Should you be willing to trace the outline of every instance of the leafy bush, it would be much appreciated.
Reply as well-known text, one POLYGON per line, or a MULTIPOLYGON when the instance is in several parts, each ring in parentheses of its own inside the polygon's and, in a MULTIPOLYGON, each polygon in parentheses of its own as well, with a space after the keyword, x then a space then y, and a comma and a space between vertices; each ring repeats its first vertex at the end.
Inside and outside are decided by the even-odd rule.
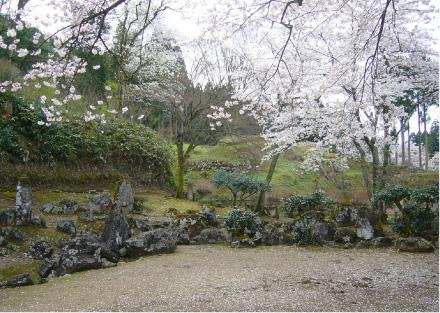
POLYGON ((128 174, 142 173, 144 179, 150 182, 164 181, 170 175, 170 166, 173 159, 173 153, 169 146, 158 137, 155 132, 143 125, 120 119, 110 119, 104 124, 94 121, 86 122, 80 117, 73 117, 70 122, 53 123, 50 127, 37 125, 37 121, 44 120, 41 110, 37 108, 33 110, 22 104, 20 99, 3 93, 0 97, 0 108, 12 102, 12 116, 0 116, 0 150, 8 162, 19 163, 40 163, 75 165, 89 164, 114 167, 128 174))
POLYGON ((292 196, 283 199, 284 206, 283 207, 284 211, 287 212, 288 216, 290 217, 304 213, 311 210, 320 211, 325 209, 327 205, 331 204, 332 200, 328 198, 322 190, 319 190, 311 194, 306 196, 296 195, 292 196))
POLYGON ((233 234, 238 235, 249 234, 253 234, 261 227, 261 222, 257 214, 248 210, 233 209, 224 215, 224 222, 227 227, 233 234))
POLYGON ((245 200, 249 198, 253 195, 260 191, 269 191, 270 189, 269 185, 265 182, 255 177, 250 176, 235 172, 230 172, 221 170, 216 172, 213 176, 213 181, 217 187, 226 187, 232 194, 233 198, 232 202, 235 207, 237 204, 238 199, 240 205, 244 199, 245 200))
POLYGON ((427 235, 437 228, 438 218, 438 211, 433 211, 433 205, 439 201, 438 185, 427 187, 428 188, 411 189, 400 186, 394 186, 375 195, 377 200, 382 201, 386 204, 394 203, 399 209, 390 219, 390 223, 394 231, 402 235, 416 235, 420 236, 427 235))

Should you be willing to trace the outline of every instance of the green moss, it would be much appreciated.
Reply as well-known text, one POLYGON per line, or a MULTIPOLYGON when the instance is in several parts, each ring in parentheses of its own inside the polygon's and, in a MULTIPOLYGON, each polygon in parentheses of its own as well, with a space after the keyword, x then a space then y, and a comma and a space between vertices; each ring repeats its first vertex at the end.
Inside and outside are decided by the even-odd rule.
POLYGON ((29 273, 34 282, 34 283, 38 283, 39 279, 38 268, 39 270, 39 262, 35 261, 29 262, 25 262, 21 261, 16 263, 10 264, 0 265, 0 281, 4 281, 23 273, 29 273))

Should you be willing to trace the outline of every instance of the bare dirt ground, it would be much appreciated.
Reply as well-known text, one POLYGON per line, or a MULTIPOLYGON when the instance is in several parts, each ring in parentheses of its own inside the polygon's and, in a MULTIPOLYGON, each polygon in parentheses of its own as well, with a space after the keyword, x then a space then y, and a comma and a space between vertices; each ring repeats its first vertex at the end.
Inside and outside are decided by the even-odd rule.
POLYGON ((254 249, 232 249, 227 246, 179 246, 175 254, 146 257, 130 263, 123 263, 114 268, 88 271, 57 278, 43 285, 0 290, 0 310, 7 311, 275 311, 439 311, 438 287, 438 252, 427 254, 398 253, 392 250, 360 250, 316 249, 281 246, 277 247, 262 247, 254 249))

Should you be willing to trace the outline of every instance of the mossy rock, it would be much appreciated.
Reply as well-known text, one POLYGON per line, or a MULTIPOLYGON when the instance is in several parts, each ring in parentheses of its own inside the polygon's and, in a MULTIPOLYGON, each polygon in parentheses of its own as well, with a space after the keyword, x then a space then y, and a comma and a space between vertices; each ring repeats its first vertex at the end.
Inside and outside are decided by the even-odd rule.
POLYGON ((335 232, 334 237, 335 242, 346 244, 344 243, 351 243, 355 242, 357 237, 356 233, 356 229, 353 227, 338 227, 335 232))

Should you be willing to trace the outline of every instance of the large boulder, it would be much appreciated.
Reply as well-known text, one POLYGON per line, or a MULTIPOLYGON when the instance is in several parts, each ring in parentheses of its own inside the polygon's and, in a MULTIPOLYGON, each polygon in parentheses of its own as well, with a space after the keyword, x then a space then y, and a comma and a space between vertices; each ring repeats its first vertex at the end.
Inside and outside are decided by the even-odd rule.
POLYGON ((144 232, 152 230, 152 226, 145 220, 140 219, 136 218, 128 218, 127 221, 131 228, 137 229, 143 232, 144 232))
POLYGON ((213 227, 205 229, 203 229, 198 236, 194 237, 192 241, 193 241, 198 244, 213 244, 218 243, 225 242, 229 241, 230 237, 228 233, 225 229, 221 229, 213 227))
POLYGON ((0 210, 0 226, 10 226, 15 225, 15 220, 16 210, 12 208, 10 208, 6 209, 0 210))
POLYGON ((30 225, 32 217, 32 191, 30 186, 24 186, 19 182, 17 186, 16 199, 16 208, 15 225, 30 225))
POLYGON ((82 233, 78 236, 69 240, 65 246, 63 247, 59 256, 58 264, 55 264, 55 270, 59 276, 79 271, 91 269, 96 269, 102 267, 101 252, 101 244, 98 236, 90 233, 82 233))
POLYGON ((419 237, 410 237, 406 238, 401 238, 395 241, 395 247, 398 251, 407 252, 430 252, 434 251, 434 247, 430 242, 423 238, 419 237))
POLYGON ((34 242, 30 247, 28 252, 32 257, 33 258, 38 260, 42 260, 46 258, 50 258, 51 257, 53 253, 53 249, 50 244, 46 241, 42 240, 41 240, 34 242))
POLYGON ((33 285, 34 283, 29 273, 24 273, 19 275, 18 275, 7 280, 7 281, 3 283, 1 284, 7 287, 17 287, 24 286, 33 285))
POLYGON ((131 232, 128 224, 124 216, 117 212, 112 212, 107 218, 101 238, 102 242, 113 251, 117 252, 123 247, 126 240, 131 237, 131 232))
POLYGON ((214 226, 214 227, 218 225, 218 221, 216 213, 214 211, 207 207, 205 207, 202 209, 202 213, 204 216, 208 225, 214 226))
POLYGON ((176 240, 174 235, 172 229, 156 229, 151 231, 142 233, 134 237, 127 240, 125 244, 127 257, 128 256, 136 257, 139 256, 173 252, 176 248, 176 240))
POLYGON ((373 226, 368 218, 363 217, 358 219, 356 223, 356 234, 358 238, 366 240, 371 240, 374 236, 374 230, 373 226))
POLYGON ((56 269, 57 270, 58 269, 60 258, 59 256, 48 259, 44 259, 42 263, 40 265, 38 272, 41 278, 47 278, 50 274, 57 275, 56 269))
POLYGON ((120 184, 117 196, 116 205, 116 210, 124 214, 130 213, 133 211, 134 205, 134 195, 133 190, 130 184, 124 182, 120 184))
POLYGON ((298 242, 313 243, 320 244, 325 241, 332 240, 335 232, 335 228, 334 224, 325 222, 323 214, 316 212, 306 212, 302 217, 302 218, 295 223, 292 228, 294 240, 298 242))
POLYGON ((73 221, 71 220, 61 220, 57 222, 57 230, 73 235, 76 233, 76 228, 73 221))

